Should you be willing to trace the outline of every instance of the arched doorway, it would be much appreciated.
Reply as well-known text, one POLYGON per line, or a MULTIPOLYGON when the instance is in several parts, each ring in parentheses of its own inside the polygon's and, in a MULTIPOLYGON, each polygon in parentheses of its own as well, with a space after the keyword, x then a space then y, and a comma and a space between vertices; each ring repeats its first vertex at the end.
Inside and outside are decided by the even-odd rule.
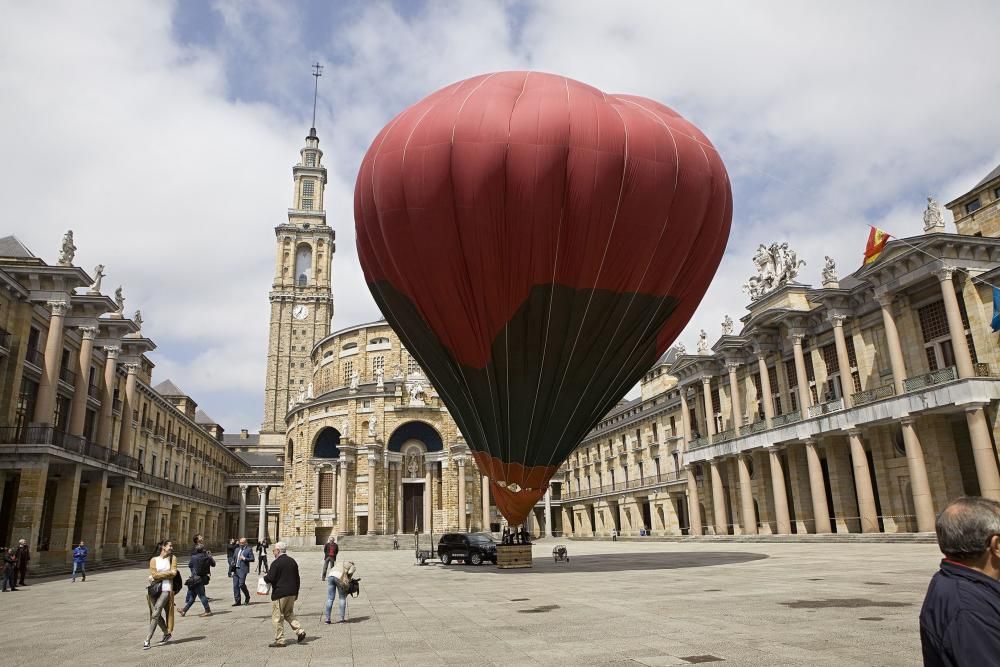
POLYGON ((430 489, 426 488, 427 454, 443 451, 443 442, 437 430, 425 422, 409 421, 399 426, 390 436, 387 445, 388 451, 400 453, 400 463, 397 471, 398 481, 395 500, 397 520, 403 533, 411 533, 415 531, 426 532, 431 528, 428 513, 434 510, 430 489))

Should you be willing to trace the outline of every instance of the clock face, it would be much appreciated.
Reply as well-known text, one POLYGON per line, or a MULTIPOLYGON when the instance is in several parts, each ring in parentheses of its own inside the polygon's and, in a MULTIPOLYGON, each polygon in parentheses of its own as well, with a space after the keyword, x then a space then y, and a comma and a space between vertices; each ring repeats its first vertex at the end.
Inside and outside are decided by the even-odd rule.
POLYGON ((300 320, 305 319, 308 315, 308 307, 304 305, 298 305, 293 309, 292 314, 294 318, 300 320))

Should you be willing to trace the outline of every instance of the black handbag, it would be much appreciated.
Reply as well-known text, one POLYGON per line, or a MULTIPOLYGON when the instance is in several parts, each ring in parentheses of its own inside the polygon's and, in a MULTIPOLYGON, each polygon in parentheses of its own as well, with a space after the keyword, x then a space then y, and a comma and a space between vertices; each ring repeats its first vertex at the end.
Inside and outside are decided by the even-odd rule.
POLYGON ((202 577, 196 574, 189 577, 185 583, 188 588, 195 588, 203 583, 202 577))
POLYGON ((157 580, 147 586, 147 592, 149 597, 155 599, 161 595, 162 591, 162 581, 157 580))
POLYGON ((180 590, 183 585, 183 579, 179 571, 177 571, 173 578, 172 583, 172 589, 175 593, 180 590))

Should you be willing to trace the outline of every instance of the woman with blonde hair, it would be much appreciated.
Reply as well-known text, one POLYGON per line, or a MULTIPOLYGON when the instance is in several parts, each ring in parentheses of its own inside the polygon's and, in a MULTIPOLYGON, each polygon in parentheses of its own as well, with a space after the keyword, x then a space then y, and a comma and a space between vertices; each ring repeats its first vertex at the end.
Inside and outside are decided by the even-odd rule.
POLYGON ((172 541, 167 540, 162 542, 159 555, 150 559, 147 598, 150 615, 149 633, 143 647, 144 651, 150 648, 150 642, 158 625, 164 633, 159 644, 163 644, 171 639, 174 622, 174 605, 175 585, 178 575, 177 560, 173 553, 172 541))

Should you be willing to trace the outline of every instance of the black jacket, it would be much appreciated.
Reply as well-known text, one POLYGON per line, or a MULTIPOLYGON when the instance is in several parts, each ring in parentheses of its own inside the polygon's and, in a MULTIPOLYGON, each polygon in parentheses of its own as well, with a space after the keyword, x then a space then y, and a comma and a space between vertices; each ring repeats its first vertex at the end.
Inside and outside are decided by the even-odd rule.
POLYGON ((300 588, 300 580, 297 562, 286 554, 282 554, 273 560, 264 580, 272 586, 271 599, 276 600, 289 596, 297 596, 300 588))
POLYGON ((200 576, 206 579, 210 576, 211 572, 210 568, 216 566, 215 558, 203 551, 193 553, 190 558, 189 565, 192 574, 200 576))
POLYGON ((979 667, 997 663, 1000 655, 1000 583, 976 570, 945 559, 931 581, 920 615, 921 640, 925 667, 979 667))

